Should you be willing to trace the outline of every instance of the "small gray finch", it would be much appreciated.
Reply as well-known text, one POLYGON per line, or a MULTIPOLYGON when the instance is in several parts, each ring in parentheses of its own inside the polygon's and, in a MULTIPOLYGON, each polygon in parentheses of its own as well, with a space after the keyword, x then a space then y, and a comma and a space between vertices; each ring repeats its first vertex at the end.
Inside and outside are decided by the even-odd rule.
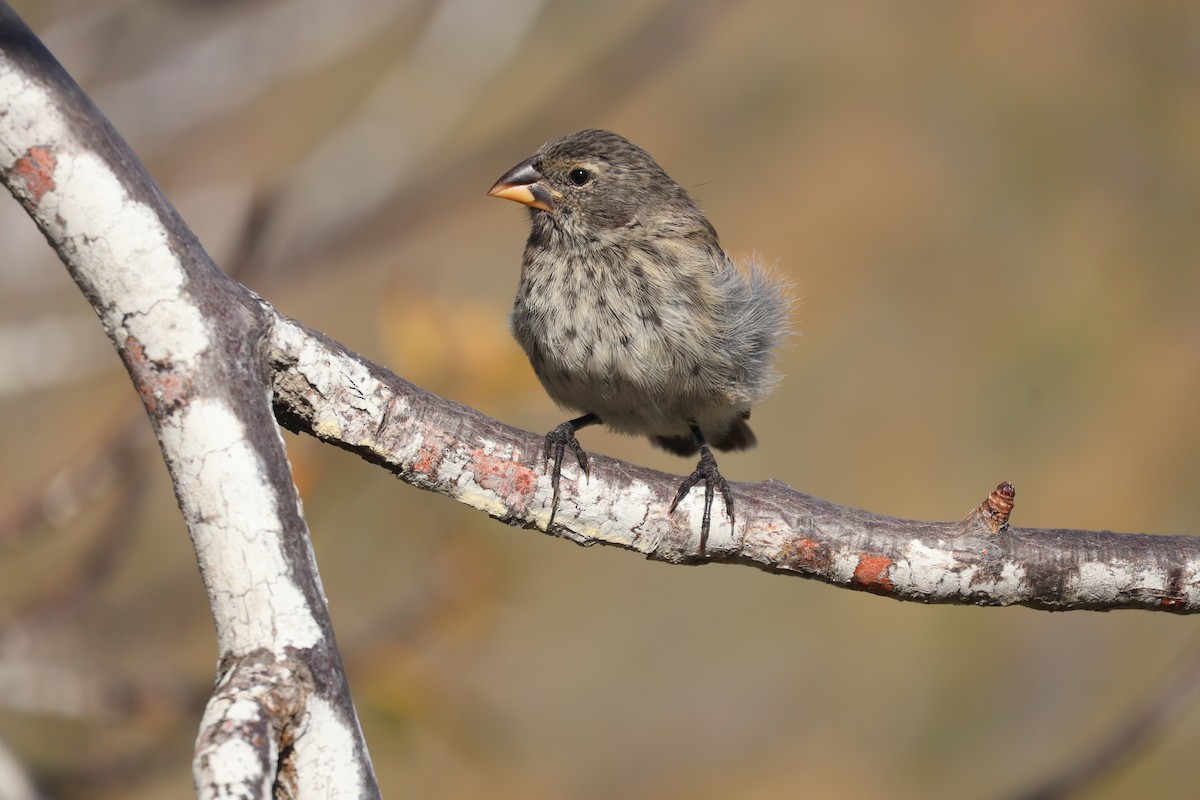
POLYGON ((699 551, 703 557, 710 529, 714 490, 720 490, 732 526, 734 520, 733 495, 710 450, 743 450, 757 443, 748 423, 751 406, 765 396, 778 379, 770 364, 773 351, 789 330, 790 301, 781 283, 756 264, 738 268, 722 249, 716 231, 686 192, 644 150, 613 132, 589 129, 550 142, 498 179, 488 194, 528 205, 531 221, 510 327, 549 396, 564 408, 583 413, 546 434, 543 456, 551 464, 552 500, 549 530, 557 509, 561 468, 565 452, 570 451, 586 476, 589 462, 575 432, 598 422, 620 433, 646 435, 660 448, 686 457, 700 452, 698 467, 683 481, 670 507, 671 513, 694 486, 703 481, 705 496, 699 551))

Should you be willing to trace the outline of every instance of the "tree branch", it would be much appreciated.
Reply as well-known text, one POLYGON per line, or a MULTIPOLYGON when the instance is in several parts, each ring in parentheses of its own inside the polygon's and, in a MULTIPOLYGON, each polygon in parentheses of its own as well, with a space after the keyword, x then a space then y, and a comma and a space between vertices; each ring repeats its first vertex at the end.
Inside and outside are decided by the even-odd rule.
MULTIPOLYGON (((272 411, 262 346, 272 321, 252 293, 218 270, 118 134, 15 13, 0 1, 0 178, 33 218, 97 313, 123 360, 153 424, 196 554, 216 625, 222 674, 236 674, 239 664, 269 661, 293 675, 306 675, 304 714, 291 715, 289 770, 299 791, 333 797, 378 797, 378 790, 343 672, 300 503, 272 411)), ((228 748, 219 748, 194 762, 199 796, 221 796, 231 784, 245 787, 245 797, 257 796, 263 781, 232 777, 250 764, 228 748), (212 758, 233 755, 223 766, 212 758)), ((221 716, 244 707, 213 696, 200 743, 211 729, 239 721, 221 716)), ((275 782, 277 764, 267 764, 267 788, 275 782)))
MULTIPOLYGON (((564 467, 563 491, 553 533, 582 545, 610 544, 670 563, 736 563, 916 602, 1028 607, 1046 610, 1107 610, 1126 608, 1195 613, 1200 609, 1200 539, 1057 529, 1019 529, 1006 526, 1013 502, 1010 485, 1002 484, 962 521, 937 523, 903 520, 842 506, 792 490, 778 481, 733 485, 738 516, 734 529, 715 526, 705 559, 698 555, 698 533, 702 504, 697 493, 683 502, 675 516, 666 513, 679 478, 594 454, 586 482, 571 464, 564 467)), ((467 407, 434 396, 293 321, 282 318, 272 328, 269 346, 277 413, 284 425, 344 448, 386 468, 410 484, 444 494, 513 526, 544 529, 549 517, 550 484, 541 464, 542 437, 507 426, 467 407)))

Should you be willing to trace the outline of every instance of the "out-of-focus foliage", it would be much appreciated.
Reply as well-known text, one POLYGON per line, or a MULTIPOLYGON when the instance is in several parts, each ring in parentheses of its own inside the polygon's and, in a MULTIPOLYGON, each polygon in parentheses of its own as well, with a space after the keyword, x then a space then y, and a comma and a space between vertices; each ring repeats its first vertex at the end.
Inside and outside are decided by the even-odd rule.
MULTIPOLYGON (((484 198, 491 181, 545 140, 587 126, 611 127, 647 148, 702 203, 730 251, 772 260, 796 283, 800 331, 782 356, 783 386, 754 416, 762 447, 720 462, 730 480, 778 478, 809 493, 900 517, 960 517, 1003 478, 1018 487, 1014 524, 1198 534, 1200 458, 1200 5, 1181 3, 890 3, 466 0, 171 2, 164 0, 29 0, 13 3, 128 139, 217 259, 278 307, 433 391, 535 431, 561 422, 505 328, 527 224, 520 208, 484 198), (252 256, 243 259, 236 242, 256 202, 270 215, 252 256)), ((1189 622, 1169 617, 920 607, 733 568, 679 569, 511 529, 405 485, 337 450, 288 436, 352 685, 384 792, 393 796, 550 798, 1005 797, 1053 772, 1119 724, 1195 650, 1189 622)), ((57 796, 147 798, 188 793, 190 748, 215 657, 207 606, 169 485, 123 372, 75 288, 16 203, 0 202, 0 703, 0 737, 57 796), (136 469, 103 455, 121 424, 133 425, 136 469)), ((1189 706, 1140 759, 1096 787, 1095 798, 1190 795, 1200 713, 1189 706)), ((691 467, 642 442, 588 430, 585 447, 679 473, 691 467)))

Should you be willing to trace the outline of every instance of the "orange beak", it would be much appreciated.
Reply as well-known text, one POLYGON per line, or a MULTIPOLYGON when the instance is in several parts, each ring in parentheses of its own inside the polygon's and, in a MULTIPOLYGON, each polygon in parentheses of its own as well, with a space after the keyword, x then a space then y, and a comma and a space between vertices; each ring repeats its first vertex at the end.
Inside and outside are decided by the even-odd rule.
POLYGON ((517 165, 502 176, 488 191, 488 195, 521 203, 528 206, 546 211, 554 211, 554 193, 547 183, 544 177, 532 164, 534 159, 529 159, 517 165))

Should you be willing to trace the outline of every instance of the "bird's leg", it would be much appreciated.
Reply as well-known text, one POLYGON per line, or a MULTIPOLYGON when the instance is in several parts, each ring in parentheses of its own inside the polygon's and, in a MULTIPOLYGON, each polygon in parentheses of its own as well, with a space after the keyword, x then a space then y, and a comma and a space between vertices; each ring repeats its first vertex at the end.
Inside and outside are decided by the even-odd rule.
POLYGON ((561 468, 565 452, 570 449, 585 477, 589 475, 589 467, 587 455, 576 438, 576 432, 582 428, 600 423, 600 419, 595 413, 589 413, 572 420, 562 423, 547 434, 544 442, 543 459, 553 462, 550 473, 552 488, 551 516, 545 530, 550 531, 555 518, 559 496, 561 468))
POLYGON ((696 422, 690 421, 689 426, 693 435, 700 447, 701 456, 697 467, 682 483, 669 509, 673 513, 676 507, 695 485, 703 479, 705 488, 705 499, 700 538, 699 553, 701 557, 705 557, 707 540, 710 531, 711 511, 715 489, 720 488, 731 526, 734 521, 734 513, 732 492, 726 479, 721 475, 710 448, 696 422))

